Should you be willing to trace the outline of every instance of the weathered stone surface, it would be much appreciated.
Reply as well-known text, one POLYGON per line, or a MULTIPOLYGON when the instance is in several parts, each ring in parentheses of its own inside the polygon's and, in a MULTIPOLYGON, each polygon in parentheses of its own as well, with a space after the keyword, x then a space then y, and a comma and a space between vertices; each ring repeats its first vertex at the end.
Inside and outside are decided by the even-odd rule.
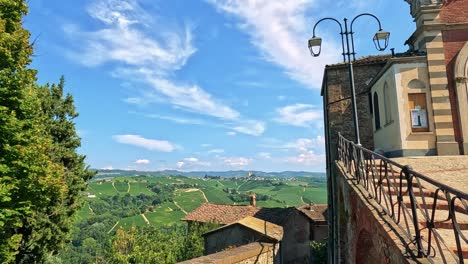
POLYGON ((399 264, 408 263, 417 263, 413 257, 409 254, 402 241, 403 235, 398 231, 399 229, 388 216, 383 214, 378 205, 374 200, 368 198, 366 192, 362 186, 357 184, 345 171, 340 162, 337 162, 334 171, 334 175, 337 180, 338 203, 337 214, 337 220, 339 223, 339 233, 340 255, 341 263, 393 263, 399 264))
MULTIPOLYGON (((351 102, 351 90, 347 64, 339 64, 337 65, 327 66, 325 70, 324 85, 327 92, 329 115, 328 113, 329 127, 331 135, 331 149, 335 151, 339 132, 347 138, 354 140, 354 127, 351 102)), ((369 83, 385 65, 387 59, 391 56, 386 55, 373 57, 372 61, 367 58, 356 61, 353 66, 356 92, 356 98, 361 144, 368 149, 374 149, 372 116, 369 99, 369 83)))

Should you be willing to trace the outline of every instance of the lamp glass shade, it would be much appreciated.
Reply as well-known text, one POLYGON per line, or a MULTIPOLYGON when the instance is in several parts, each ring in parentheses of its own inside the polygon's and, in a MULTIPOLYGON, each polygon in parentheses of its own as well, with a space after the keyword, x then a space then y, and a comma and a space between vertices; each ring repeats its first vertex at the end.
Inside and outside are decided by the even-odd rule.
POLYGON ((388 45, 390 34, 389 32, 383 31, 378 31, 374 36, 373 40, 376 47, 379 51, 382 51, 386 49, 388 45))
POLYGON ((321 49, 322 39, 318 37, 314 37, 308 40, 308 46, 312 56, 316 57, 320 55, 321 49))

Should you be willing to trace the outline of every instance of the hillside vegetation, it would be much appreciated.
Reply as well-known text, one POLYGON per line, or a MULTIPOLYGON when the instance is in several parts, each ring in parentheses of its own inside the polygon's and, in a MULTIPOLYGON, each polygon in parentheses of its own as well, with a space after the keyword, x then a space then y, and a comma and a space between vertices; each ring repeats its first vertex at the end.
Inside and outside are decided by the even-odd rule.
MULTIPOLYGON (((217 177, 193 178, 181 176, 133 176, 127 177, 102 178, 89 182, 87 191, 83 193, 87 202, 77 216, 71 243, 58 255, 65 263, 92 263, 102 257, 107 259, 115 257, 115 250, 116 240, 121 239, 147 228, 145 232, 160 232, 156 230, 170 230, 177 235, 185 236, 186 224, 181 220, 185 215, 205 202, 221 204, 242 205, 249 204, 249 196, 252 191, 257 197, 257 206, 268 207, 289 207, 311 202, 318 203, 326 203, 326 186, 325 179, 321 177, 270 178, 254 177, 227 178, 217 177)), ((170 255, 179 261, 189 256, 177 246, 170 255)), ((202 244, 202 238, 199 236, 190 236, 192 240, 183 243, 202 244)))

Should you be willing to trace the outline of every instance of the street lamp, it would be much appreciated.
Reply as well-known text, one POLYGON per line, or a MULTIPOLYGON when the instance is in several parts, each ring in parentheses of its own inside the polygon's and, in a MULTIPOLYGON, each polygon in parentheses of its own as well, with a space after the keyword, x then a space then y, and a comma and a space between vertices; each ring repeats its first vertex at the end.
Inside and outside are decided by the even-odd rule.
POLYGON ((328 20, 334 21, 339 25, 342 45, 342 51, 343 61, 348 63, 349 74, 351 89, 351 98, 353 113, 353 120, 355 131, 355 139, 357 144, 361 146, 359 131, 358 117, 357 113, 355 87, 353 69, 353 61, 355 60, 354 39, 353 25, 356 19, 362 16, 369 16, 374 18, 378 22, 379 30, 373 37, 373 41, 377 50, 382 51, 388 47, 390 33, 382 30, 380 20, 375 15, 368 13, 364 13, 356 16, 352 21, 350 25, 350 30, 348 30, 348 19, 344 18, 344 32, 343 30, 343 26, 337 19, 328 17, 320 20, 314 25, 313 32, 313 37, 308 40, 308 46, 312 56, 317 57, 320 55, 321 51, 322 40, 320 37, 316 37, 315 32, 317 25, 323 21, 328 20), (351 56, 353 57, 351 61, 351 56))

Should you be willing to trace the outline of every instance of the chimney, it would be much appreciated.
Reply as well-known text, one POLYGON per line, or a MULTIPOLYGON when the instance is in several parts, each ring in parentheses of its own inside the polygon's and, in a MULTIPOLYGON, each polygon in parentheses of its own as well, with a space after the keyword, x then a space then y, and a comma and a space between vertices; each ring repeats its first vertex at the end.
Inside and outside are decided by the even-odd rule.
POLYGON ((255 193, 251 193, 250 196, 250 205, 255 207, 256 205, 256 197, 255 193))

